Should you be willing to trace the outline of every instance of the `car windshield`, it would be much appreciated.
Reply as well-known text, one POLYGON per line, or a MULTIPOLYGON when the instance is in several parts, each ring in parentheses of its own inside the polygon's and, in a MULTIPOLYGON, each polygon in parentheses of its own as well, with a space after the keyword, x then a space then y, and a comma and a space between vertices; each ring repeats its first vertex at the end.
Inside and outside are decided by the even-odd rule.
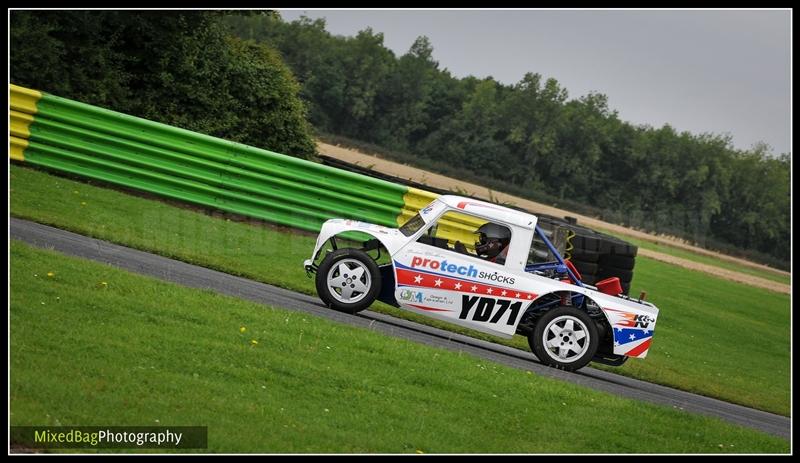
POLYGON ((408 237, 414 234, 426 224, 418 212, 417 214, 410 219, 404 224, 400 228, 401 233, 407 237, 408 237))

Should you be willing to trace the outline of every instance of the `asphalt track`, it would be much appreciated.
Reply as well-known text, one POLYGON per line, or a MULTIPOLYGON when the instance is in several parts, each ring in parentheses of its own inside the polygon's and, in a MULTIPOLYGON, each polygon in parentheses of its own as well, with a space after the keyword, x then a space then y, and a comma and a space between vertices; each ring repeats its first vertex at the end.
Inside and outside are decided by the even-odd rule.
POLYGON ((626 377, 587 367, 575 373, 565 372, 541 365, 533 354, 366 310, 357 315, 344 314, 326 308, 318 298, 133 249, 32 222, 10 217, 10 237, 38 247, 50 249, 66 254, 109 264, 130 271, 191 287, 206 289, 267 305, 308 313, 335 321, 380 332, 384 334, 454 351, 462 352, 518 369, 527 370, 539 375, 555 378, 624 397, 668 406, 688 412, 711 416, 788 439, 791 434, 791 419, 786 417, 626 377))

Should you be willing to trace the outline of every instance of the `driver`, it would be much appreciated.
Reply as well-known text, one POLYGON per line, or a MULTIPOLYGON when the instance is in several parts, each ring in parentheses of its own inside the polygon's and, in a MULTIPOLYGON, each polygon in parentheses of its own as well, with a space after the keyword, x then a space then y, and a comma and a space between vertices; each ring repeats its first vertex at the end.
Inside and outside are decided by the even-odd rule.
POLYGON ((475 245, 475 249, 479 257, 488 261, 500 264, 504 264, 507 256, 510 239, 510 231, 505 227, 490 222, 483 225, 475 232, 479 234, 479 238, 475 245))

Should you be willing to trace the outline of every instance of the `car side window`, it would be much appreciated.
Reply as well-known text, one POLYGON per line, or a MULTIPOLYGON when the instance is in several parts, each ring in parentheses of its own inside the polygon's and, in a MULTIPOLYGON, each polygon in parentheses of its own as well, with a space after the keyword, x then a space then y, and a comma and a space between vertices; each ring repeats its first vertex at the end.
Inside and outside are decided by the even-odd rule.
MULTIPOLYGON (((541 239, 537 233, 534 233, 528 257, 527 264, 534 264, 552 262, 557 260, 556 256, 552 253, 546 243, 541 239)), ((558 252, 563 256, 566 246, 568 230, 562 227, 554 227, 550 226, 541 228, 558 252)))
MULTIPOLYGON (((423 244, 449 250, 473 257, 500 263, 504 262, 505 254, 488 257, 486 255, 480 256, 476 249, 480 236, 479 229, 485 229, 490 227, 494 230, 498 230, 505 236, 511 237, 511 232, 508 227, 466 214, 454 211, 448 211, 439 218, 417 241, 423 244)), ((507 251, 507 247, 498 251, 507 251)))

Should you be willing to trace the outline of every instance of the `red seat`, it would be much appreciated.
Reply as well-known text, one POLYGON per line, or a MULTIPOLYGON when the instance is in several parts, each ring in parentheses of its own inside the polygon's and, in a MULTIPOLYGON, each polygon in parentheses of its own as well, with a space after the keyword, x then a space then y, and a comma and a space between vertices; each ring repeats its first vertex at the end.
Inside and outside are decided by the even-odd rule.
POLYGON ((611 295, 615 296, 623 292, 622 289, 619 278, 617 277, 612 277, 596 282, 595 285, 600 292, 611 295))

